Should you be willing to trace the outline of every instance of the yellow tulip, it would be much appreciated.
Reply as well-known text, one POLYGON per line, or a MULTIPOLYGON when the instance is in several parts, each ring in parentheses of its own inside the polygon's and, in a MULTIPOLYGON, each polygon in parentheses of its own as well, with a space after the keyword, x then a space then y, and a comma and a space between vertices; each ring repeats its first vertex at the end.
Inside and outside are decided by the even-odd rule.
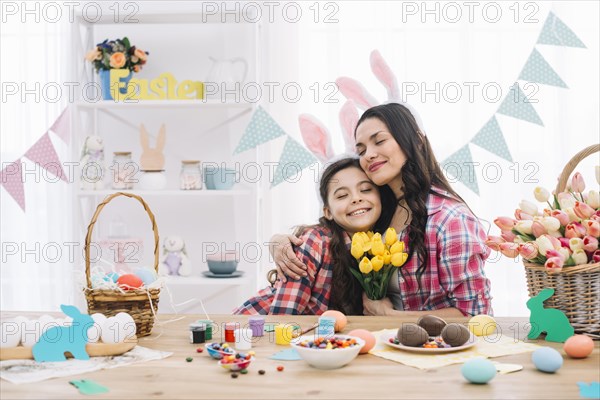
POLYGON ((374 256, 371 260, 372 267, 375 272, 379 271, 383 266, 384 264, 384 260, 382 256, 374 256))
POLYGON ((373 242, 378 241, 382 241, 382 237, 380 233, 376 233, 371 236, 371 241, 373 242))
POLYGON ((396 230, 392 227, 391 227, 386 230, 385 237, 385 241, 386 245, 391 246, 395 243, 397 242, 397 234, 396 230))
POLYGON ((363 249, 362 244, 352 244, 351 248, 351 252, 352 256, 358 260, 359 259, 363 256, 364 252, 363 249))
POLYGON ((385 251, 385 247, 382 241, 380 240, 376 240, 372 242, 371 253, 375 256, 383 256, 385 251))
POLYGON ((398 241, 392 245, 390 249, 390 253, 393 254, 395 254, 400 253, 404 251, 404 244, 402 241, 398 241))
POLYGON ((361 233, 355 233, 352 237, 352 246, 359 245, 362 247, 362 246, 364 242, 362 235, 359 234, 361 233))
POLYGON ((401 267, 406 261, 408 257, 408 253, 399 252, 401 253, 396 253, 392 254, 391 258, 391 262, 393 266, 397 267, 401 267))
POLYGON ((359 269, 363 274, 367 274, 371 272, 373 269, 373 267, 370 260, 366 257, 364 257, 359 264, 359 269))
POLYGON ((390 264, 391 262, 391 253, 387 250, 386 249, 383 256, 384 262, 384 264, 390 264))
POLYGON ((371 240, 371 236, 367 233, 365 232, 361 232, 358 234, 360 234, 363 240, 363 242, 369 242, 371 240))
POLYGON ((369 239, 371 239, 373 237, 374 233, 373 231, 368 231, 366 234, 369 239))

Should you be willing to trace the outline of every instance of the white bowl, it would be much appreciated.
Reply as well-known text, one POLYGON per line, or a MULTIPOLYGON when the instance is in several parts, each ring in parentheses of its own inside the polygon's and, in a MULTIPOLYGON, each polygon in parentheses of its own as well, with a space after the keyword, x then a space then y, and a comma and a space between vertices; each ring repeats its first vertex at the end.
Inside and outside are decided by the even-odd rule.
POLYGON ((317 369, 322 369, 327 370, 340 368, 349 363, 358 355, 361 349, 365 344, 364 340, 357 337, 345 335, 336 335, 334 337, 346 339, 348 338, 355 339, 359 345, 346 348, 338 348, 330 350, 322 349, 309 348, 301 346, 298 344, 304 341, 314 341, 314 335, 304 336, 294 339, 291 344, 297 351, 301 358, 317 369))

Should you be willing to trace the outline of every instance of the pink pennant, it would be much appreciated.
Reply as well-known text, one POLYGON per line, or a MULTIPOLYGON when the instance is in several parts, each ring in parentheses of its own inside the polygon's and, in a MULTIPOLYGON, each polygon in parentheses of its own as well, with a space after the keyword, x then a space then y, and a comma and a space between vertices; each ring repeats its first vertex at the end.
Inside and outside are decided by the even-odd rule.
POLYGON ((7 165, 0 173, 0 186, 4 186, 6 190, 22 209, 25 213, 24 181, 23 183, 21 168, 22 163, 20 158, 18 160, 7 165))
POLYGON ((53 146, 48 133, 45 133, 25 154, 24 156, 38 164, 43 168, 57 176, 66 182, 68 182, 66 175, 61 165, 57 154, 53 146))
POLYGON ((63 110, 61 114, 49 129, 52 131, 66 143, 69 144, 70 134, 70 126, 69 109, 68 107, 63 110))

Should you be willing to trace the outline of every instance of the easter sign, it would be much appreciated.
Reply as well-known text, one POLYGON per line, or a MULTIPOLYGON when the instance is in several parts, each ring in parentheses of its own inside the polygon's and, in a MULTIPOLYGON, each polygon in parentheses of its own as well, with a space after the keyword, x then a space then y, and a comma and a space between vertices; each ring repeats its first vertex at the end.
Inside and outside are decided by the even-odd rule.
POLYGON ((204 95, 204 84, 198 81, 186 80, 178 83, 173 74, 167 72, 160 74, 157 78, 150 80, 144 79, 132 78, 128 81, 129 71, 125 69, 112 69, 110 72, 110 90, 112 97, 115 101, 132 100, 159 100, 172 99, 183 100, 202 99, 204 95))

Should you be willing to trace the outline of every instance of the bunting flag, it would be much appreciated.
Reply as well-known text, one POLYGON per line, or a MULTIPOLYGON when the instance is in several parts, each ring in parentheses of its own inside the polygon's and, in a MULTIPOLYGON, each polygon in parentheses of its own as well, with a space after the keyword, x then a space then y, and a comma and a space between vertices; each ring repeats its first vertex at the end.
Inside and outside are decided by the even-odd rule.
POLYGON ((68 180, 56 152, 49 137, 48 133, 45 133, 25 154, 24 156, 58 177, 68 183, 68 180))
POLYGON ((552 45, 581 48, 586 48, 586 47, 570 28, 551 12, 550 12, 545 22, 540 35, 536 44, 552 45))
POLYGON ((528 60, 520 74, 518 79, 521 79, 526 81, 560 87, 567 88, 566 84, 562 80, 537 50, 534 48, 528 60))
POLYGON ((21 167, 22 163, 21 159, 7 165, 0 173, 0 186, 4 186, 6 190, 22 209, 25 212, 24 184, 22 177, 22 171, 21 167))
POLYGON ((498 113, 544 126, 542 121, 527 97, 522 91, 517 83, 515 83, 502 103, 498 111, 498 113))
POLYGON ((53 132, 64 142, 68 145, 70 138, 70 120, 69 109, 67 106, 63 111, 58 118, 54 123, 49 129, 53 132))
POLYGON ((234 152, 236 154, 254 148, 259 145, 267 142, 278 137, 286 135, 285 131, 280 127, 277 123, 263 108, 259 106, 253 116, 234 152))
POLYGON ((441 163, 442 168, 446 173, 451 175, 456 179, 462 183, 472 191, 478 195, 479 195, 478 185, 476 175, 472 161, 472 156, 468 144, 454 153, 441 163))
POLYGON ((305 168, 317 162, 317 160, 314 155, 292 138, 288 136, 275 172, 271 188, 276 186, 294 176, 305 168))
POLYGON ((471 141, 471 143, 475 144, 490 152, 495 154, 511 163, 513 161, 509 149, 503 136, 502 132, 495 116, 493 116, 480 130, 471 141))

